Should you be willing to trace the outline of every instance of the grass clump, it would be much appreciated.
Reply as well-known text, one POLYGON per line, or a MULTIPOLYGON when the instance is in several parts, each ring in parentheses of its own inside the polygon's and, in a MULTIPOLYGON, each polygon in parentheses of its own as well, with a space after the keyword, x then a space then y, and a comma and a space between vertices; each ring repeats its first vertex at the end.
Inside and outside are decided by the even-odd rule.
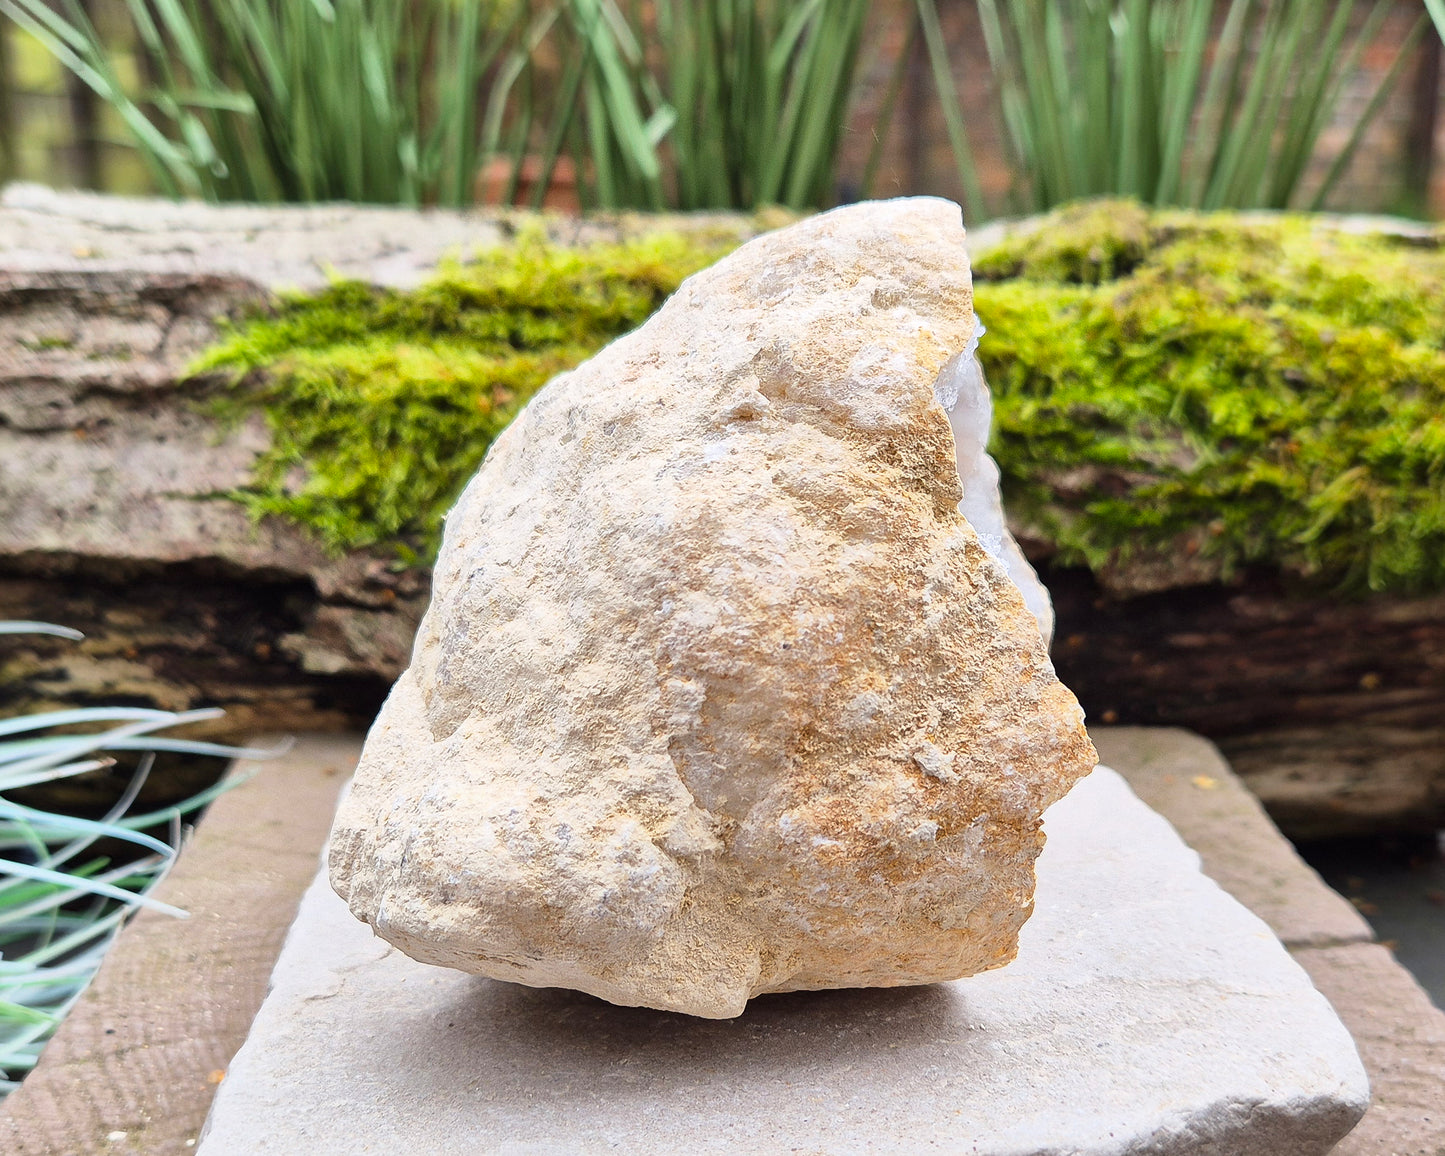
POLYGON ((310 527, 333 552, 376 546, 398 549, 404 561, 430 561, 438 544, 442 519, 496 437, 541 385, 642 323, 688 275, 711 263, 736 243, 661 234, 633 241, 570 250, 527 236, 516 247, 485 252, 472 262, 447 266, 434 279, 411 293, 377 289, 354 282, 337 282, 319 294, 287 297, 273 313, 244 323, 194 365, 192 371, 230 370, 243 385, 226 409, 263 408, 274 436, 248 488, 234 495, 256 516, 277 515, 310 527))
POLYGON ((1256 562, 1350 592, 1422 592, 1445 587, 1445 258, 1432 243, 1350 233, 1311 217, 1248 218, 1146 210, 1127 202, 1066 208, 1030 234, 1006 241, 976 262, 976 309, 989 331, 980 351, 997 402, 994 443, 1012 513, 1057 545, 1063 560, 1097 568, 1126 562, 1141 551, 1199 550, 1226 573, 1256 562))
MULTIPOLYGON (((184 918, 186 914, 149 894, 173 865, 182 844, 183 821, 234 783, 233 779, 158 812, 137 813, 134 807, 157 751, 229 758, 264 757, 267 753, 161 736, 175 725, 216 718, 222 712, 208 709, 179 713, 130 707, 95 707, 24 715, 0 720, 0 1098, 14 1090, 35 1064, 48 1040, 89 984, 121 925, 141 906, 184 918), (103 816, 88 819, 22 805, 9 793, 116 766, 118 756, 134 758, 141 753, 130 781, 103 816)), ((0 621, 0 638, 13 635, 54 635, 78 641, 80 633, 40 622, 0 621)))

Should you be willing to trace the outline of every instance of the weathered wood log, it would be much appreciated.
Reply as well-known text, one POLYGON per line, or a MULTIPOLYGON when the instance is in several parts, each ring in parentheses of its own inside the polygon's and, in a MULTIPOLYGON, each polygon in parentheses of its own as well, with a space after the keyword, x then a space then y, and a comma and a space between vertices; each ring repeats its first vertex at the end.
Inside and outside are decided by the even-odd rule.
MULTIPOLYGON (((87 631, 83 644, 28 638, 0 639, 0 712, 117 701, 168 707, 222 706, 227 718, 201 732, 233 738, 258 731, 363 729, 403 664, 428 590, 424 571, 394 573, 390 556, 329 557, 306 533, 273 519, 255 526, 225 492, 245 484, 270 435, 260 418, 226 428, 205 410, 218 382, 183 378, 185 365, 216 336, 218 322, 285 286, 319 286, 332 270, 381 284, 414 284, 444 255, 506 240, 517 215, 426 213, 330 206, 270 209, 136 202, 12 187, 0 204, 0 616, 57 620, 87 631)), ((1043 569, 1059 610, 1055 663, 1095 720, 1187 726, 1216 740, 1283 827, 1297 838, 1445 825, 1445 599, 1348 601, 1296 592, 1262 572, 1228 585, 1183 555, 1151 560, 1149 573, 1104 574, 1105 590, 1087 572, 1043 569)), ((563 243, 612 239, 659 227, 656 218, 624 217, 587 223, 549 218, 551 235, 563 243)), ((747 218, 671 218, 668 227, 749 234, 757 225, 747 218)))
MULTIPOLYGON (((0 618, 52 620, 85 631, 83 643, 20 635, 0 639, 0 714, 101 703, 226 710, 223 720, 191 727, 187 735, 235 740, 262 731, 350 731, 365 729, 406 659, 429 590, 426 570, 398 570, 392 554, 328 555, 307 532, 274 518, 255 525, 228 493, 246 485, 271 436, 259 415, 235 425, 218 420, 209 404, 225 386, 217 379, 186 377, 186 366, 218 336, 218 324, 288 288, 321 286, 336 273, 382 285, 407 286, 428 275, 442 258, 504 243, 524 218, 561 245, 613 241, 664 228, 750 236, 759 227, 751 218, 719 216, 660 218, 631 215, 585 221, 514 213, 422 213, 343 206, 273 209, 123 200, 12 186, 0 204, 0 618)), ((155 797, 182 794, 219 764, 195 768, 173 760, 155 773, 155 797)), ((107 784, 72 780, 78 805, 107 784)))
POLYGON ((184 378, 185 363, 215 335, 215 321, 263 298, 264 288, 240 277, 171 272, 0 271, 0 615, 61 621, 87 632, 80 646, 47 639, 12 639, 5 649, 4 694, 10 707, 25 706, 24 697, 53 702, 146 701, 172 709, 215 704, 229 709, 223 730, 240 733, 274 717, 279 725, 309 730, 357 724, 401 665, 425 586, 425 575, 394 576, 382 558, 329 558, 305 533, 278 521, 255 526, 226 493, 247 483, 252 462, 269 437, 259 418, 228 429, 204 408, 218 383, 184 378), (371 687, 338 696, 318 689, 323 681, 358 678, 371 687), (329 629, 310 635, 318 616, 329 629))
POLYGON ((1298 839, 1360 834, 1387 829, 1434 831, 1445 825, 1445 598, 1341 600, 1289 589, 1276 575, 1256 572, 1230 584, 1194 585, 1133 598, 1111 596, 1085 571, 1044 568, 1059 619, 1053 656, 1061 678, 1078 694, 1092 720, 1187 727, 1215 740, 1285 832, 1298 839))

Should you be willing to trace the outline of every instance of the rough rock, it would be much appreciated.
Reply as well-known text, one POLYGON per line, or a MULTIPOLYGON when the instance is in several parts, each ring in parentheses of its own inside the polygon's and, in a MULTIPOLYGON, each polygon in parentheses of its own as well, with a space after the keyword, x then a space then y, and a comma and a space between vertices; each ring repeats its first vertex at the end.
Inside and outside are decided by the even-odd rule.
MULTIPOLYGON (((216 1094, 200 1156, 272 1152, 334 1156, 395 1151, 451 1156, 476 1153, 805 1153, 838 1156, 938 1153, 990 1156, 1323 1156, 1360 1117, 1370 1094, 1355 1046, 1329 1006, 1265 926, 1200 872, 1198 857, 1110 771, 1100 768, 1047 813, 1047 845, 1038 861, 1037 912, 1023 928, 1018 958, 1007 967, 934 987, 799 994, 758 999, 735 1021, 709 1021, 607 1005, 572 992, 539 991, 419 965, 366 932, 320 879, 307 895, 272 979, 272 991, 216 1094)), ((1412 1077, 1425 1117, 1430 1054, 1422 1046, 1412 1077)), ((1434 1154, 1437 1148, 1385 1144, 1342 1152, 1434 1154)))
POLYGON ((1076 701, 1055 676, 1035 618, 1004 567, 959 512, 963 489, 989 477, 973 460, 960 468, 944 402, 982 382, 962 365, 975 322, 958 206, 919 198, 847 207, 755 240, 689 282, 642 328, 544 389, 498 441, 451 515, 412 661, 381 711, 332 837, 331 878, 356 915, 416 959, 539 986, 573 987, 618 1002, 730 1018, 761 992, 931 983, 1008 963, 1031 905, 1042 812, 1095 764, 1076 701))

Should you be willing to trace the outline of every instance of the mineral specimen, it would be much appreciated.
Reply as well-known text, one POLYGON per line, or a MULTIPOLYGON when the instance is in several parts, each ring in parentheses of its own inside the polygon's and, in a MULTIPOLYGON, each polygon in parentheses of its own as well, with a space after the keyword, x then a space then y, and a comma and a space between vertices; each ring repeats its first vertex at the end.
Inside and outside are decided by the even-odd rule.
POLYGON ((1008 963, 1031 905, 1042 812, 1096 763, 1076 700, 1057 680, 1046 651, 1048 600, 1004 527, 986 442, 987 394, 972 358, 971 284, 958 208, 944 200, 912 199, 840 208, 755 240, 687 283, 646 325, 542 390, 499 440, 451 514, 414 655, 373 728, 331 841, 330 879, 357 916, 416 959, 531 985, 575 987, 612 1001, 720 1018, 738 1015, 755 994, 801 989, 933 983, 1008 963))

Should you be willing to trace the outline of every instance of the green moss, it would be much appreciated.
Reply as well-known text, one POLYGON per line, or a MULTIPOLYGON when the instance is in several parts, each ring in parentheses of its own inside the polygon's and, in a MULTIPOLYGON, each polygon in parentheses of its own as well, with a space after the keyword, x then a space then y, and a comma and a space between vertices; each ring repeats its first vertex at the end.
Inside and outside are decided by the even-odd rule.
POLYGON ((1067 209, 1031 236, 1007 242, 980 262, 975 308, 990 331, 980 350, 996 401, 995 445, 1012 511, 1058 545, 1064 559, 1101 567, 1145 550, 1169 550, 1204 526, 1203 548, 1227 572, 1255 561, 1344 589, 1414 592, 1445 588, 1445 260, 1434 246, 1352 234, 1305 217, 1258 220, 1164 212, 1146 217, 1136 205, 1116 204, 1067 209))
POLYGON ((194 373, 230 370, 242 387, 222 405, 229 414, 260 407, 273 432, 272 448, 259 460, 251 486, 235 495, 255 516, 278 515, 310 527, 334 552, 376 545, 398 549, 407 560, 433 554, 443 516, 498 434, 544 382, 640 324, 690 274, 718 258, 732 244, 667 234, 621 244, 566 250, 529 236, 513 248, 490 251, 471 263, 448 266, 421 288, 404 294, 341 281, 319 294, 285 298, 273 313, 247 321, 191 367, 194 373))
POLYGON ((976 281, 998 281, 1026 276, 1029 280, 1048 283, 1093 285, 1125 275, 1142 262, 1152 242, 1149 212, 1141 204, 1127 201, 1080 202, 1057 219, 1062 227, 1051 225, 1024 237, 1009 240, 976 258, 972 266, 976 281))
MULTIPOLYGON (((975 262, 977 311, 989 330, 980 350, 996 401, 995 445, 1011 514, 1057 547, 1062 561, 1118 566, 1139 553, 1203 549, 1224 571, 1259 562, 1337 589, 1412 592, 1445 589, 1445 257, 1432 245, 1348 234, 1321 220, 1152 212, 1124 201, 1068 207, 1029 234, 1008 240, 975 262)), ((391 293, 342 282, 315 296, 289 298, 272 314, 243 325, 196 367, 231 369, 243 383, 230 408, 262 407, 276 436, 242 499, 256 515, 275 514, 302 522, 336 550, 377 545, 426 559, 434 549, 442 516, 497 434, 544 381, 643 321, 687 274, 719 257, 732 244, 665 237, 574 252, 531 241, 446 270, 414 293, 391 293)))

